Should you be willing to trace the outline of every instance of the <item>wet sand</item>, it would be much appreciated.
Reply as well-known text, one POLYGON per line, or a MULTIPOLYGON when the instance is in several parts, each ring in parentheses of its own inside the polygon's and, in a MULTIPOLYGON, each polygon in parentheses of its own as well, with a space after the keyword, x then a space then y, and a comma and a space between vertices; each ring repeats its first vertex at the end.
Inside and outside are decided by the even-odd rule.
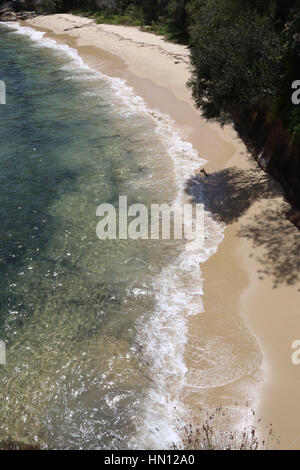
POLYGON ((249 157, 243 144, 230 127, 222 129, 217 125, 208 124, 195 109, 186 83, 189 77, 188 52, 185 46, 167 43, 161 38, 134 28, 110 25, 96 25, 92 20, 68 15, 39 16, 24 23, 46 32, 48 36, 77 49, 88 65, 108 75, 125 79, 138 95, 143 97, 149 107, 170 115, 187 140, 191 141, 201 157, 210 161, 205 167, 210 176, 204 182, 212 211, 218 219, 226 223, 225 237, 217 252, 202 267, 204 282, 204 313, 189 318, 189 341, 186 353, 186 364, 189 369, 184 399, 191 410, 190 418, 201 415, 200 408, 213 408, 221 403, 232 410, 254 407, 257 416, 263 419, 262 432, 268 423, 272 423, 275 434, 281 439, 280 448, 300 449, 300 407, 298 403, 298 386, 300 378, 300 367, 291 363, 291 342, 300 337, 299 299, 300 295, 300 262, 296 259, 300 249, 300 233, 283 217, 288 207, 283 200, 276 182, 259 169, 249 157))

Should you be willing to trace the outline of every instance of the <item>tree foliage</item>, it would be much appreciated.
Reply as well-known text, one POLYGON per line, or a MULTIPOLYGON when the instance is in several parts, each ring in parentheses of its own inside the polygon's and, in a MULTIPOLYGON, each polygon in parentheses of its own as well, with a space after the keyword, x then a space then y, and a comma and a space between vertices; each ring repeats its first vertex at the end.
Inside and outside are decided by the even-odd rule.
MULTIPOLYGON (((257 10, 251 11, 250 9, 240 8, 239 2, 232 2, 232 9, 217 0, 210 0, 198 6, 196 18, 196 22, 191 24, 191 57, 193 68, 193 73, 190 85, 197 105, 208 119, 218 119, 224 123, 240 110, 247 110, 256 109, 271 101, 277 89, 281 66, 281 39, 274 31, 270 17, 261 15, 257 10)), ((249 0, 248 4, 252 3, 259 4, 249 0)))
POLYGON ((278 118, 290 136, 292 143, 296 145, 300 140, 300 110, 291 103, 291 85, 294 80, 299 79, 300 37, 300 0, 190 0, 187 8, 189 20, 189 28, 191 49, 192 77, 189 84, 191 88, 196 104, 208 119, 216 119, 222 123, 240 120, 250 115, 251 111, 258 112, 262 110, 266 116, 278 118))

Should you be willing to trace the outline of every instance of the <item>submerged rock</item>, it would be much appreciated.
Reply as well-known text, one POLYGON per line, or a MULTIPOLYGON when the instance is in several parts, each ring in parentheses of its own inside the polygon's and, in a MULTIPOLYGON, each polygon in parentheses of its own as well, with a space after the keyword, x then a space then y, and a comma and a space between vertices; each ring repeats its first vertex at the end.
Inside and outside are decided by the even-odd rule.
POLYGON ((15 441, 0 441, 0 450, 39 450, 39 447, 26 444, 15 441))

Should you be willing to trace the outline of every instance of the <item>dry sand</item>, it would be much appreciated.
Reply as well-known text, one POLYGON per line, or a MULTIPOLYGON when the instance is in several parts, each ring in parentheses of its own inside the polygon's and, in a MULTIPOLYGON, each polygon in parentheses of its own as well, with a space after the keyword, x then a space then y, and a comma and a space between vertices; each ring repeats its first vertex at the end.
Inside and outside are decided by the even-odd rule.
POLYGON ((211 197, 213 212, 227 224, 224 240, 217 253, 203 265, 205 313, 189 320, 189 342, 186 355, 186 362, 189 369, 185 397, 186 402, 191 408, 191 416, 197 416, 200 407, 214 407, 221 403, 233 411, 247 402, 255 408, 257 417, 263 418, 262 430, 269 423, 273 424, 274 432, 281 439, 280 448, 300 449, 300 407, 298 403, 298 385, 300 381, 300 366, 293 365, 291 359, 291 343, 300 337, 299 299, 300 295, 300 263, 297 259, 300 249, 300 234, 284 217, 288 205, 284 202, 277 184, 260 170, 247 154, 245 147, 232 129, 208 124, 195 109, 186 83, 190 75, 188 50, 185 46, 168 43, 158 36, 129 27, 95 24, 93 20, 65 14, 57 14, 28 20, 26 24, 47 32, 48 36, 74 47, 91 67, 109 75, 124 78, 152 109, 156 108, 172 117, 186 138, 193 143, 200 156, 208 160, 207 171, 214 174, 207 179, 207 192, 211 197))

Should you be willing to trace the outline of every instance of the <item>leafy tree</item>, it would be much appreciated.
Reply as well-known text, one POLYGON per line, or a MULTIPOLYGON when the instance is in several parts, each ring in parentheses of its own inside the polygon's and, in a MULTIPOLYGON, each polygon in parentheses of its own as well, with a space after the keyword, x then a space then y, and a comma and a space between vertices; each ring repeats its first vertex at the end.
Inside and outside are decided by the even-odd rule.
POLYGON ((227 2, 227 5, 216 0, 211 0, 198 3, 196 22, 191 25, 191 58, 193 69, 193 75, 189 83, 197 106, 202 110, 205 117, 209 119, 216 119, 223 123, 227 122, 244 110, 260 108, 270 101, 278 89, 278 77, 280 72, 281 44, 280 39, 273 29, 272 22, 269 17, 263 16, 256 11, 246 10, 241 10, 237 13, 239 2, 227 2), (234 18, 232 14, 233 10, 228 8, 230 3, 236 7, 234 18))

